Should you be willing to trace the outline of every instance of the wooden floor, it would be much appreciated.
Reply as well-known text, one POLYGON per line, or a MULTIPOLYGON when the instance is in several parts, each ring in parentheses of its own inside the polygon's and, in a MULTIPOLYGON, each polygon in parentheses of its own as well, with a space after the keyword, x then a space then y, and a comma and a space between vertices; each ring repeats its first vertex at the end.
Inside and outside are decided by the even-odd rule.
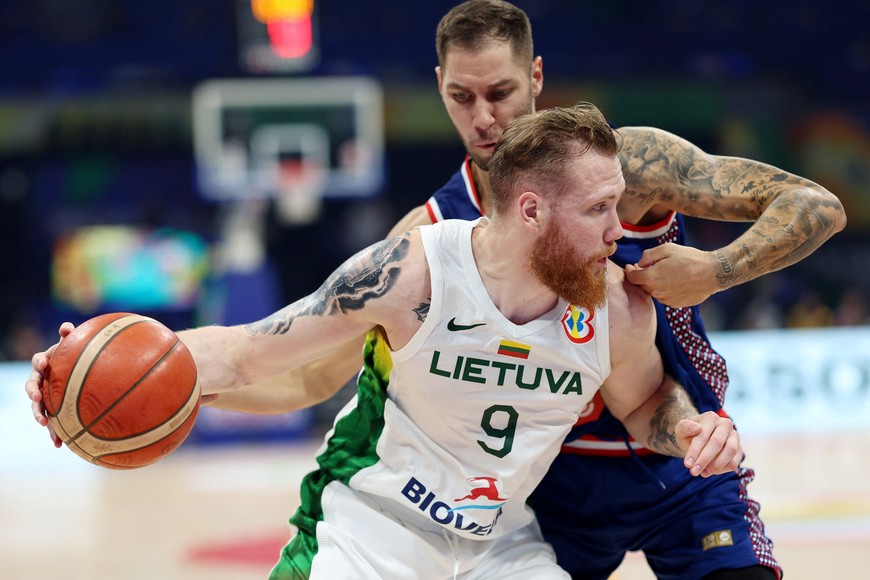
MULTIPOLYGON (((297 505, 299 480, 312 466, 317 441, 251 446, 182 447, 176 454, 155 465, 135 471, 113 471, 91 466, 66 449, 55 450, 24 408, 25 400, 12 406, 0 404, 0 577, 4 580, 257 580, 264 579, 291 531, 285 522, 297 505)), ((812 580, 834 578, 870 578, 870 469, 866 460, 870 446, 870 431, 819 434, 744 436, 744 444, 759 475, 749 490, 761 503, 763 516, 788 580, 812 580)), ((644 580, 653 578, 641 555, 632 553, 614 575, 617 580, 644 580)))

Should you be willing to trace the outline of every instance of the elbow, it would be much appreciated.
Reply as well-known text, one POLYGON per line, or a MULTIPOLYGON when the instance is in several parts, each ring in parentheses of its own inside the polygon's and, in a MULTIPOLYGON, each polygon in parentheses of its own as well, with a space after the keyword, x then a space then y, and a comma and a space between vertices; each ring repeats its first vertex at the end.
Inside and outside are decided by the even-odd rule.
POLYGON ((845 228, 847 223, 847 218, 844 206, 838 197, 826 189, 819 186, 818 191, 818 195, 811 202, 815 212, 821 215, 823 221, 828 227, 828 237, 832 236, 845 228))
POLYGON ((844 206, 843 207, 842 202, 832 194, 833 198, 834 196, 836 210, 836 216, 833 233, 837 233, 841 231, 845 228, 847 223, 847 219, 844 206))

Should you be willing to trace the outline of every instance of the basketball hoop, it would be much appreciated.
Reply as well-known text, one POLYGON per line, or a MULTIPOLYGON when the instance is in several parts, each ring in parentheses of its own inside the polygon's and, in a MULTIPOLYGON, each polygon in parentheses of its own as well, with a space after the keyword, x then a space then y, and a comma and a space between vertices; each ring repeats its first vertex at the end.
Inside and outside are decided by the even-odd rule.
POLYGON ((327 176, 326 168, 310 159, 293 158, 279 160, 278 167, 276 201, 276 208, 278 216, 290 225, 304 225, 313 223, 319 217, 322 207, 322 195, 327 176))
MULTIPOLYGON (((282 79, 211 79, 196 86, 193 95, 193 140, 198 182, 202 193, 206 198, 221 202, 246 199, 277 199, 279 185, 284 189, 283 197, 300 197, 305 201, 281 202, 291 206, 310 207, 311 183, 324 182, 317 187, 319 197, 354 198, 372 197, 380 194, 385 180, 383 104, 382 89, 379 82, 371 78, 354 76, 282 79), (286 176, 278 166, 283 160, 300 158, 320 164, 312 178, 304 168, 299 180, 306 182, 297 186, 294 169, 289 167, 286 176), (298 189, 302 192, 290 195, 289 191, 298 189)), ((289 221, 307 221, 307 211, 290 209, 289 221)))

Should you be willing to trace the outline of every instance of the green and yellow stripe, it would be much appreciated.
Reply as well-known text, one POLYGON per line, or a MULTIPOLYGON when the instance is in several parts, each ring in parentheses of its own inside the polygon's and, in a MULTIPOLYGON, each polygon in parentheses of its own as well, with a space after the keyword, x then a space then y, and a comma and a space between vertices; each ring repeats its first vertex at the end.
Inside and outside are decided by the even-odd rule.
POLYGON ((527 359, 530 353, 531 346, 516 342, 505 340, 501 340, 497 353, 501 355, 511 356, 516 358, 527 359))

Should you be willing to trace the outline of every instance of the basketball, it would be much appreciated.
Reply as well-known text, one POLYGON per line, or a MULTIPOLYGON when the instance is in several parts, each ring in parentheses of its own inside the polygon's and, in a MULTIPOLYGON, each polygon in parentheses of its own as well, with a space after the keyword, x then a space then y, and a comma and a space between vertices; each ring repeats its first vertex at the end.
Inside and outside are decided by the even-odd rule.
POLYGON ((197 370, 190 352, 173 331, 154 319, 132 313, 110 313, 91 318, 62 339, 50 359, 42 387, 44 404, 50 424, 61 439, 76 454, 94 464, 113 469, 133 469, 151 464, 170 454, 182 444, 192 428, 199 408, 200 392, 197 370))

